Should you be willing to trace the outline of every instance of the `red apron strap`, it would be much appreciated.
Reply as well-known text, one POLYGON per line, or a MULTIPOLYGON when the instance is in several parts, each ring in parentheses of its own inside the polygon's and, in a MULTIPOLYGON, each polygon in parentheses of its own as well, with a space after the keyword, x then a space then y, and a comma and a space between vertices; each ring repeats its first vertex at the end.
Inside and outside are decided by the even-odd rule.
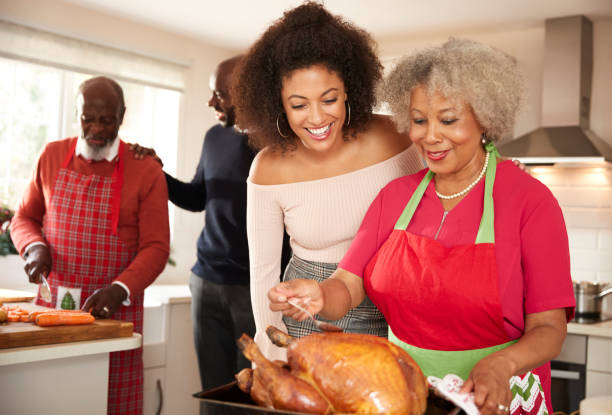
POLYGON ((66 169, 68 166, 75 152, 76 146, 78 141, 78 137, 75 137, 72 144, 71 145, 70 151, 67 153, 65 158, 61 166, 61 168, 62 168, 66 169))
POLYGON ((118 227, 120 208, 121 191, 123 182, 124 161, 125 145, 124 141, 120 141, 118 152, 118 161, 112 176, 112 198, 111 203, 112 209, 111 213, 112 223, 112 232, 114 235, 118 235, 117 231, 118 227))

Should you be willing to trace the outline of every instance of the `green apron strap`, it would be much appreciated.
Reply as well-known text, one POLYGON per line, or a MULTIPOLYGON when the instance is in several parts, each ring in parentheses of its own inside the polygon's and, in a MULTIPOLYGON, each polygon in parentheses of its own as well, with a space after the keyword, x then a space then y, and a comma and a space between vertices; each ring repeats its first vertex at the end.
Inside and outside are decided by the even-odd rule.
POLYGON ((430 169, 425 176, 414 192, 395 225, 394 229, 406 230, 421 199, 434 175, 434 174, 430 169))
POLYGON ((490 153, 485 179, 484 202, 483 209, 483 213, 479 227, 475 243, 477 244, 486 243, 495 243, 494 226, 494 221, 493 188, 495 180, 498 152, 493 143, 490 142, 485 145, 485 151, 490 153))
MULTIPOLYGON (((483 213, 475 242, 476 244, 485 243, 495 243, 494 230, 494 210, 492 193, 495 179, 498 152, 493 143, 489 142, 485 147, 485 150, 490 153, 485 179, 485 188, 483 213)), ((410 222, 422 197, 434 175, 433 171, 429 170, 415 190, 396 223, 394 229, 405 230, 410 222)))

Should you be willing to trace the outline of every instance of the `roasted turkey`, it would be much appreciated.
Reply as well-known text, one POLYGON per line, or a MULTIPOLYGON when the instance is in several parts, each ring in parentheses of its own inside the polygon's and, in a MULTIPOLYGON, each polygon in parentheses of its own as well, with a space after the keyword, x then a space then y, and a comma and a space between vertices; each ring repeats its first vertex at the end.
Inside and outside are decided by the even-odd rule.
POLYGON ((385 339, 371 335, 327 332, 312 334, 299 339, 293 338, 273 327, 268 327, 267 334, 276 345, 288 347, 287 354, 288 362, 272 362, 265 358, 252 339, 245 334, 237 341, 239 347, 247 358, 256 364, 256 369, 245 369, 236 375, 238 386, 260 405, 271 408, 318 414, 344 413, 349 414, 399 414, 420 415, 425 412, 427 403, 427 383, 419 367, 405 351, 385 339))

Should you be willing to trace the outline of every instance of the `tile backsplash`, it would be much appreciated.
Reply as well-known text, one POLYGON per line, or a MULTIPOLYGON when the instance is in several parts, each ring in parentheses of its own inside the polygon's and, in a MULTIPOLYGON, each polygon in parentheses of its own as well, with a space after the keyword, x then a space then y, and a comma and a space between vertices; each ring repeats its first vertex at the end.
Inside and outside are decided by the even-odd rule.
MULTIPOLYGON (((562 209, 567 228, 569 240, 572 278, 576 280, 603 281, 612 284, 612 163, 604 166, 591 167, 583 166, 565 166, 559 165, 530 167, 530 173, 549 187, 559 202, 562 209)), ((612 296, 608 296, 604 301, 603 306, 604 311, 612 311, 612 296)))

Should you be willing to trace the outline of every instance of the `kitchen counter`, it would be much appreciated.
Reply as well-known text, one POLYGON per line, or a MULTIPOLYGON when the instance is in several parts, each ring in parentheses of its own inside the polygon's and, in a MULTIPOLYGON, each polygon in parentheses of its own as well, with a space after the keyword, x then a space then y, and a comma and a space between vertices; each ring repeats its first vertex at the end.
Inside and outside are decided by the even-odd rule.
MULTIPOLYGON (((112 337, 104 339, 73 341, 31 346, 0 348, 0 384, 2 384, 2 399, 0 399, 0 413, 7 414, 61 413, 65 415, 86 413, 104 415, 107 411, 107 405, 109 356, 111 352, 135 349, 142 345, 142 334, 134 333, 129 337, 112 337)), ((38 308, 30 303, 12 303, 32 309, 38 308)), ((18 333, 13 331, 5 331, 6 335, 18 333)), ((89 338, 96 337, 92 334, 89 338)))
POLYGON ((109 356, 110 352, 133 349, 141 346, 142 339, 140 334, 134 333, 131 337, 117 338, 4 349, 0 350, 0 383, 3 389, 0 401, 0 413, 7 414, 61 413, 65 415, 90 414, 106 415, 107 411, 108 375, 109 356))
MULTIPOLYGON (((603 322, 588 324, 582 324, 571 322, 568 324, 567 329, 568 334, 575 334, 591 336, 608 338, 612 338, 612 319, 603 322)), ((612 317, 610 314, 606 314, 605 317, 612 317)))
POLYGON ((188 285, 151 285, 145 289, 144 306, 145 308, 165 304, 170 304, 191 303, 191 294, 188 285))
MULTIPOLYGON (((140 333, 135 333, 130 337, 117 338, 54 344, 37 346, 0 349, 0 367, 10 365, 23 363, 38 362, 55 359, 93 355, 103 353, 134 349, 140 347, 142 340, 140 333)), ((0 377, 2 373, 0 370, 0 377)))

